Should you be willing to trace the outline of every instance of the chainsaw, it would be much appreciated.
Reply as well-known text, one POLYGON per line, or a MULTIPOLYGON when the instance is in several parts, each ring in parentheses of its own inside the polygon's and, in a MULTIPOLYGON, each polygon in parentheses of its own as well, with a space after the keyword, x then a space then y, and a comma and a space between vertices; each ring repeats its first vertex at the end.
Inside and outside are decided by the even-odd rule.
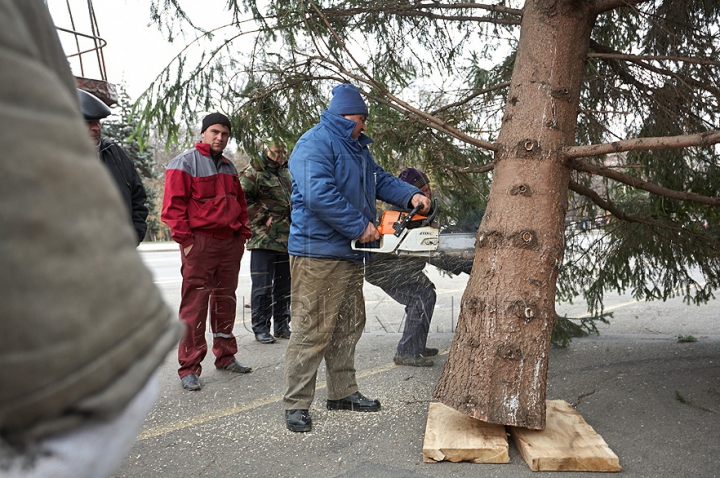
POLYGON ((437 213, 437 201, 434 200, 429 216, 419 215, 422 205, 417 206, 409 212, 390 210, 384 212, 377 228, 380 235, 380 240, 363 244, 353 240, 351 246, 353 250, 359 250, 368 252, 429 257, 442 254, 468 254, 475 250, 475 233, 463 233, 441 234, 438 228, 433 225, 433 221, 437 213))

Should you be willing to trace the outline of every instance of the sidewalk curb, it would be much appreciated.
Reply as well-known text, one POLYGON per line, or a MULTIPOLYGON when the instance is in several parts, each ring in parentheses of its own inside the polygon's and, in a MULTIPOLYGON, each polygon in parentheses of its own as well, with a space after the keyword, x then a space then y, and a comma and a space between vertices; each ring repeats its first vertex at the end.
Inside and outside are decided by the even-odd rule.
POLYGON ((144 242, 137 246, 137 252, 160 252, 175 251, 179 251, 179 245, 174 242, 144 242))

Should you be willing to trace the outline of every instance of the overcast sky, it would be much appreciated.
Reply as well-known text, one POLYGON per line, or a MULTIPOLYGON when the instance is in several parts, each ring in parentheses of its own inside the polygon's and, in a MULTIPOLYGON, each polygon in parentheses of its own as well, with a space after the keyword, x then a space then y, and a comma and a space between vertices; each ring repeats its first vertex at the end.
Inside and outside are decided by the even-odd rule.
MULTIPOLYGON (((124 82, 127 90, 132 99, 136 99, 149 85, 191 38, 177 38, 170 44, 155 25, 150 25, 150 9, 148 0, 93 0, 93 5, 101 37, 107 41, 107 46, 103 50, 108 81, 117 85, 124 82)), ((225 0, 183 0, 181 3, 194 21, 207 30, 229 22, 231 16, 224 10, 225 0)), ((69 0, 70 7, 75 24, 75 31, 91 34, 87 0, 69 0)), ((47 0, 47 4, 57 27, 72 29, 67 0, 47 0)), ((70 59, 73 74, 99 80, 98 60, 96 56, 87 53, 83 57, 84 75, 82 75, 80 64, 76 59, 70 59)), ((67 55, 77 51, 73 36, 59 31, 67 55)), ((81 51, 89 47, 88 40, 82 40, 81 51)))

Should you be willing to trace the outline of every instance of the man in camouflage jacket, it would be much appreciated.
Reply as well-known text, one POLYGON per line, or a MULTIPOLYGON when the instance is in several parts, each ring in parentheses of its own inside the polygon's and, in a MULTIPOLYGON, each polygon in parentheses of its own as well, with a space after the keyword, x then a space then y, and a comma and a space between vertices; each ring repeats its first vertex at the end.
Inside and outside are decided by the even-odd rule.
POLYGON ((251 304, 252 311, 251 316, 253 331, 257 340, 262 343, 274 343, 277 338, 290 339, 290 272, 287 248, 290 223, 290 209, 291 177, 286 164, 287 155, 285 145, 279 141, 267 140, 263 153, 241 172, 241 182, 248 206, 249 225, 254 235, 247 244, 247 249, 251 250, 251 277, 252 281, 251 304), (274 319, 274 337, 270 334, 271 320, 274 319))

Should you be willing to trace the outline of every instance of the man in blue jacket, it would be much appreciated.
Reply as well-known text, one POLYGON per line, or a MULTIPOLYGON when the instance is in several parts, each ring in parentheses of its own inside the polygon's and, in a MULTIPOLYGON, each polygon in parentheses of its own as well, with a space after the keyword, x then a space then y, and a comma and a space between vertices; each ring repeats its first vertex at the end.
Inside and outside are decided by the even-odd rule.
POLYGON ((351 249, 352 239, 364 243, 380 239, 374 224, 377 198, 400 207, 423 206, 422 212, 429 212, 430 201, 416 188, 387 173, 375 163, 368 149, 371 139, 365 135, 368 109, 357 88, 349 84, 340 84, 334 88, 329 108, 321 114, 320 123, 303 135, 296 144, 289 162, 293 188, 291 197, 292 211, 288 249, 291 269, 291 320, 293 332, 286 352, 285 367, 286 388, 284 396, 285 419, 287 428, 295 432, 310 432, 312 425, 309 409, 314 397, 317 370, 324 357, 327 371, 328 409, 374 412, 380 410, 380 402, 361 395, 356 384, 354 361, 355 347, 363 331, 365 323, 365 308, 362 288, 365 253, 351 249))

